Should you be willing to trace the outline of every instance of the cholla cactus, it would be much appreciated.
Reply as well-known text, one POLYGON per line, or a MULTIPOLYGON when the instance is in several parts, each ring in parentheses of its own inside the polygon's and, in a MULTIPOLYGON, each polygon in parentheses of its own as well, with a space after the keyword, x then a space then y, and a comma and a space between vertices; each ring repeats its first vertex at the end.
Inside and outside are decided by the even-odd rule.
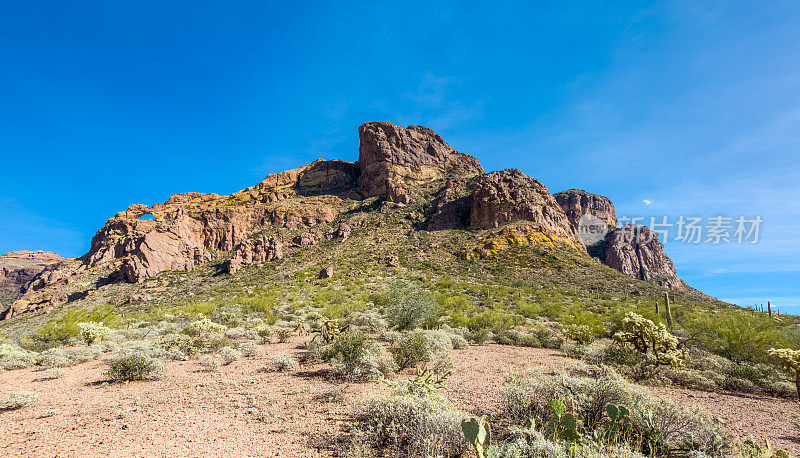
POLYGON ((783 366, 784 370, 794 376, 798 395, 800 397, 800 350, 785 349, 778 349, 772 348, 767 351, 771 357, 779 361, 783 366))
POLYGON ((95 322, 83 322, 78 324, 81 336, 87 345, 90 345, 108 339, 112 332, 112 330, 101 323, 95 322))
POLYGON ((631 312, 626 315, 623 321, 624 330, 616 333, 613 338, 618 341, 632 344, 637 350, 646 355, 652 353, 656 364, 663 365, 677 366, 681 364, 683 355, 678 348, 678 339, 670 333, 662 323, 657 324, 635 313, 631 312))

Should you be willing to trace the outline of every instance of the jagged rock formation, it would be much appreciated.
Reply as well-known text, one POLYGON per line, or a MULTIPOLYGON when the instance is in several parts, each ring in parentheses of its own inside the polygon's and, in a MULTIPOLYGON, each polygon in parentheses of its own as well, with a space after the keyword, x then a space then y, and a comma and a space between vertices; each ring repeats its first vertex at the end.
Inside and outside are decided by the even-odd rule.
POLYGON ((658 233, 645 226, 634 226, 629 224, 606 234, 606 248, 603 260, 605 264, 623 273, 642 280, 654 282, 665 287, 675 289, 685 289, 685 283, 678 278, 671 259, 663 253, 663 246, 658 239, 658 233))
POLYGON ((581 218, 585 215, 589 214, 606 222, 609 230, 615 229, 618 223, 614 206, 611 200, 604 196, 589 193, 583 190, 573 189, 559 192, 553 195, 556 200, 567 216, 570 222, 577 231, 581 218))
POLYGON ((520 220, 538 223, 542 231, 566 238, 580 245, 580 239, 563 212, 545 186, 535 179, 529 177, 517 169, 508 169, 479 176, 470 183, 472 190, 472 207, 470 213, 470 227, 480 229, 495 228, 502 224, 520 220))
POLYGON ((237 246, 233 256, 228 264, 228 273, 235 274, 242 266, 256 263, 266 262, 283 258, 283 249, 282 242, 274 237, 264 235, 254 240, 244 240, 237 246))
MULTIPOLYGON (((583 251, 583 247, 575 229, 545 186, 517 169, 508 169, 478 175, 474 178, 449 180, 437 196, 428 212, 428 230, 440 230, 462 226, 474 229, 492 229, 511 222, 524 221, 534 223, 543 237, 533 237, 545 240, 562 240, 583 251)), ((529 239, 527 231, 523 239, 529 239)))
POLYGON ((472 176, 484 172, 478 161, 473 157, 456 151, 435 132, 429 128, 414 125, 404 128, 385 121, 366 123, 359 127, 360 144, 359 148, 360 190, 368 196, 403 196, 403 187, 414 183, 448 177, 459 177, 472 176))

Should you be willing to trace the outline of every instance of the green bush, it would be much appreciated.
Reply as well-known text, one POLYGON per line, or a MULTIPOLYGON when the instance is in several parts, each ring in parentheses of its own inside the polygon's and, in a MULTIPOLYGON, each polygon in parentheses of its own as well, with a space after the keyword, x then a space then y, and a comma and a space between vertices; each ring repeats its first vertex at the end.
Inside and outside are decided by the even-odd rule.
POLYGON ((107 375, 113 380, 117 382, 156 380, 165 378, 167 369, 163 362, 151 357, 139 354, 132 354, 112 360, 107 375))
POLYGON ((337 376, 355 379, 376 379, 382 376, 391 374, 395 369, 394 363, 388 357, 380 344, 368 338, 365 334, 354 331, 348 331, 339 334, 327 345, 322 348, 320 352, 323 359, 331 363, 332 373, 337 376))
POLYGON ((431 361, 437 356, 446 355, 448 350, 452 348, 452 344, 445 333, 434 331, 415 330, 402 337, 394 347, 390 350, 399 369, 416 366, 431 361))
POLYGON ((386 310, 386 315, 389 325, 394 328, 400 330, 409 330, 424 326, 429 327, 435 326, 439 311, 438 305, 434 297, 429 292, 415 288, 397 284, 392 288, 390 303, 386 310))
POLYGON ((94 322, 102 322, 112 327, 121 323, 121 317, 115 313, 114 307, 109 305, 95 307, 90 310, 80 309, 67 311, 62 316, 52 319, 38 329, 33 334, 23 337, 20 341, 21 347, 35 351, 41 351, 66 345, 72 339, 79 338, 81 334, 79 323, 94 322))

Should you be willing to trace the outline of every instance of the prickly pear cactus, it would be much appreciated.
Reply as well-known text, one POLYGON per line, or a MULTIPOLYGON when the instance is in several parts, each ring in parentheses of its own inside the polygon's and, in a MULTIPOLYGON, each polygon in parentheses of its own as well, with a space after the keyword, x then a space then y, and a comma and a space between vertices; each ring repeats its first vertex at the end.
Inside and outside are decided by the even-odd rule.
POLYGON ((484 417, 480 417, 462 421, 461 426, 463 432, 468 441, 474 447, 479 458, 484 458, 486 457, 485 453, 489 448, 491 444, 491 433, 490 428, 484 417))

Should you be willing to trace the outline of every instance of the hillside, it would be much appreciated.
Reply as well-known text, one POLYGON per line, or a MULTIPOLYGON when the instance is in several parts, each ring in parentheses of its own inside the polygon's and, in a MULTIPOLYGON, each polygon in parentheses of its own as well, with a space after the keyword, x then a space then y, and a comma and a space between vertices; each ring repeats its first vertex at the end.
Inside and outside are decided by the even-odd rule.
MULTIPOLYGON (((301 365, 297 377, 354 382, 359 395, 378 390, 377 378, 406 380, 414 367, 427 367, 443 377, 455 367, 454 381, 472 370, 463 353, 454 367, 449 351, 476 351, 474 365, 487 366, 495 362, 480 357, 482 348, 548 347, 560 361, 569 358, 600 366, 612 382, 763 396, 762 406, 796 394, 779 366, 767 353, 769 348, 797 348, 800 340, 796 318, 734 307, 697 291, 679 279, 656 234, 645 228, 617 227, 612 200, 577 189, 553 194, 540 182, 516 169, 485 172, 476 158, 453 150, 438 134, 422 126, 400 127, 384 121, 361 125, 359 161, 322 160, 269 177, 228 197, 194 192, 175 195, 156 205, 135 204, 113 216, 97 233, 84 257, 48 264, 19 287, 20 295, 2 314, 0 363, 11 372, 33 367, 48 371, 103 357, 112 362, 135 354, 156 361, 174 359, 181 368, 199 362, 215 371, 213 363, 261 342, 258 352, 271 352, 270 342, 290 340, 301 365), (624 336, 634 333, 636 316, 653 329, 654 349, 643 349, 624 336), (592 216, 609 232, 589 244, 582 235, 582 222, 592 216)), ((673 447, 701 450, 713 455, 742 447, 741 428, 703 444, 692 438, 657 436, 624 445, 644 454, 667 455, 673 447)), ((522 425, 520 417, 464 399, 470 393, 461 386, 458 408, 487 415, 502 426, 522 425)), ((418 453, 405 438, 382 452, 383 443, 365 453, 418 453)), ((607 402, 656 405, 622 389, 607 402)), ((583 418, 583 427, 593 428, 608 420, 604 420, 583 418)), ((755 440, 772 435, 767 429, 749 432, 755 440)), ((796 429, 779 443, 791 449, 796 429)), ((689 414, 679 402, 675 419, 689 414)), ((338 440, 347 442, 348 431, 337 430, 338 440)), ((504 386, 498 378, 490 386, 494 391, 504 386)), ((527 369, 516 358, 515 371, 527 369)), ((181 373, 181 387, 187 388, 186 374, 181 373)))

